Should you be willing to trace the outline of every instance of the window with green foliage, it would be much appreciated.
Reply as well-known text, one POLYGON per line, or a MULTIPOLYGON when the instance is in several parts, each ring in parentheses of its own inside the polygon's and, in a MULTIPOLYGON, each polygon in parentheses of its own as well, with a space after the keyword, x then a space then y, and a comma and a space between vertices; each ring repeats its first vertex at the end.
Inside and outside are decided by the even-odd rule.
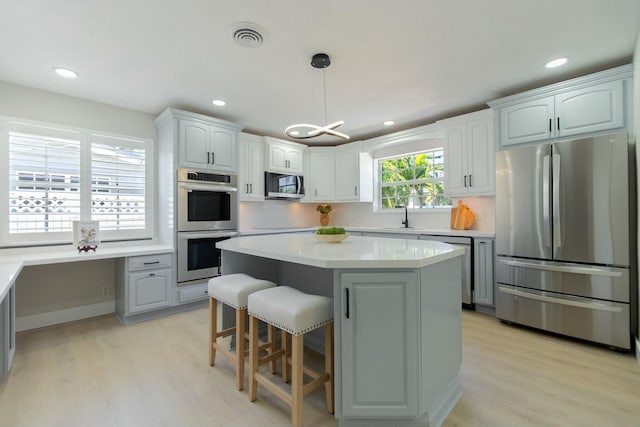
POLYGON ((420 209, 451 206, 451 200, 444 196, 444 175, 443 148, 439 148, 414 154, 378 160, 378 171, 380 180, 379 197, 381 209, 393 209, 397 206, 405 206, 409 209, 420 209))

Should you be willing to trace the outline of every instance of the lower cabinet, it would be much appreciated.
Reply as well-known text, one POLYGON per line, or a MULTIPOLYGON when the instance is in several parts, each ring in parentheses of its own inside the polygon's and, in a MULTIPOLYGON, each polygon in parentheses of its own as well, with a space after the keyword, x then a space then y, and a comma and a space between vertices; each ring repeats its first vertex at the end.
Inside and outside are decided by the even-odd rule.
POLYGON ((419 304, 418 275, 414 272, 373 273, 343 273, 340 280, 341 302, 340 336, 342 372, 342 416, 367 418, 380 416, 391 417, 416 417, 418 413, 418 344, 420 340, 418 328, 419 304))
POLYGON ((8 292, 2 301, 0 301, 0 378, 10 370, 15 352, 15 284, 12 284, 8 292))
POLYGON ((116 279, 116 312, 122 319, 130 315, 168 307, 172 305, 172 292, 174 279, 172 272, 172 254, 160 254, 147 256, 129 257, 118 261, 116 279))
POLYGON ((129 314, 167 307, 171 305, 170 296, 171 283, 170 282, 170 269, 164 269, 134 273, 128 273, 128 293, 127 310, 129 314))
POLYGON ((486 238, 473 238, 474 250, 473 254, 474 272, 474 303, 494 307, 494 240, 486 238))
POLYGON ((206 299, 208 296, 208 281, 203 283, 184 287, 179 287, 178 291, 176 304, 182 304, 196 301, 206 299))

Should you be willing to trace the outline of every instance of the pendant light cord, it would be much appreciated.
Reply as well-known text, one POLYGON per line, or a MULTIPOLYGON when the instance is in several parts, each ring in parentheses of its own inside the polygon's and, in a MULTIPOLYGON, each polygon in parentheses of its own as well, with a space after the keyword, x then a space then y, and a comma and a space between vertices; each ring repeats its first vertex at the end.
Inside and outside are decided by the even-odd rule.
POLYGON ((326 68, 323 68, 323 84, 324 104, 324 122, 327 123, 327 112, 326 93, 326 68))

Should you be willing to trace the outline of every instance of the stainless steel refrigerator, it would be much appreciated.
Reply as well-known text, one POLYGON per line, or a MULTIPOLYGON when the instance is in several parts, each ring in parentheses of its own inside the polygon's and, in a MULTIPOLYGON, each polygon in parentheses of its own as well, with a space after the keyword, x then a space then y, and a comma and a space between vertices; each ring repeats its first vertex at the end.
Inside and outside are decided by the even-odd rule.
POLYGON ((635 174, 634 157, 626 132, 571 141, 524 146, 497 152, 496 161, 496 316, 503 320, 624 349, 631 349, 631 334, 636 328, 637 293, 635 285, 635 174))

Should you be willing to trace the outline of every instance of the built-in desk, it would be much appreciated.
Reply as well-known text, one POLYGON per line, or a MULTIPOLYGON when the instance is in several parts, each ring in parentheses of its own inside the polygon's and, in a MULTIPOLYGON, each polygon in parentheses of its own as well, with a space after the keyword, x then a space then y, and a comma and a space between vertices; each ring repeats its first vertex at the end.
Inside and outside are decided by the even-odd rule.
POLYGON ((50 247, 39 247, 0 249, 0 374, 9 369, 15 348, 15 297, 14 292, 16 280, 25 267, 30 266, 88 261, 170 253, 174 252, 173 248, 165 245, 149 244, 141 245, 103 244, 94 252, 84 252, 80 253, 70 245, 50 247))

